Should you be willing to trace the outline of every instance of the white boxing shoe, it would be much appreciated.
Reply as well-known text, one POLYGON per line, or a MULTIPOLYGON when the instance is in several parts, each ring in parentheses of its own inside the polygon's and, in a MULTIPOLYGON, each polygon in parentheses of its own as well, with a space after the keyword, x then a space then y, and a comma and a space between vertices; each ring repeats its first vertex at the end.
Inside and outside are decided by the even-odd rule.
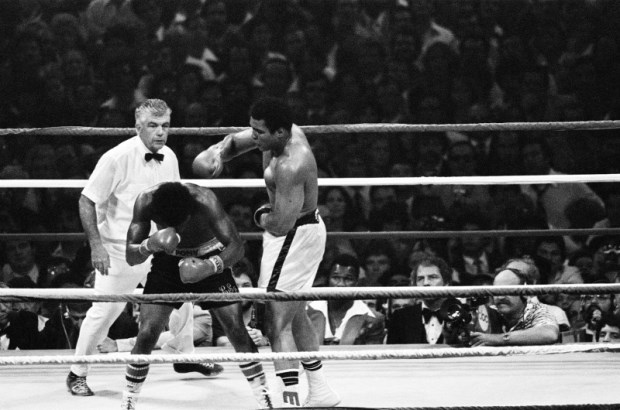
POLYGON ((310 390, 303 407, 334 407, 338 405, 341 401, 340 396, 332 390, 328 384, 323 384, 310 390))

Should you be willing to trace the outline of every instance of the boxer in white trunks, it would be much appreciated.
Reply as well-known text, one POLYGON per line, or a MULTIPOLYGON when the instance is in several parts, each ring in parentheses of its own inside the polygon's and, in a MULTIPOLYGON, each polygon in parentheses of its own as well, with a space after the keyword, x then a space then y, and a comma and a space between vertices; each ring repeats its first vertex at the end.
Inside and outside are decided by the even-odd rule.
MULTIPOLYGON (((244 153, 257 148, 263 153, 264 176, 270 203, 257 209, 254 216, 256 224, 263 229, 263 251, 258 286, 269 291, 294 291, 311 288, 325 249, 326 233, 325 226, 317 211, 318 191, 318 178, 316 161, 303 131, 292 123, 290 108, 281 100, 267 97, 254 104, 251 111, 250 128, 226 137, 198 155, 193 164, 194 173, 205 178, 215 178, 222 172, 224 162, 244 153)), ((306 301, 289 301, 285 302, 266 302, 266 331, 274 352, 304 351, 319 351, 319 344, 314 329, 306 313, 306 301)), ((329 386, 325 378, 320 359, 301 362, 308 377, 309 393, 304 403, 305 407, 334 407, 340 402, 340 398, 329 386)), ((278 360, 273 363, 277 374, 282 381, 282 400, 287 407, 301 406, 298 389, 299 377, 298 363, 294 361, 278 360)))

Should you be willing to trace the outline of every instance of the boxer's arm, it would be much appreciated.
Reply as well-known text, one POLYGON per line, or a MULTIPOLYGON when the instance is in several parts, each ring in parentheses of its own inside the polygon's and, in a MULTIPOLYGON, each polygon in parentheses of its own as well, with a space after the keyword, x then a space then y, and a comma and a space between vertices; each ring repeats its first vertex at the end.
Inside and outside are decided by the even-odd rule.
POLYGON ((210 227, 214 235, 225 247, 219 255, 223 262, 225 267, 231 267, 243 257, 245 251, 243 242, 232 220, 226 212, 214 193, 210 190, 206 188, 201 188, 200 202, 208 216, 210 227))
POLYGON ((133 210, 133 215, 132 220, 128 229, 126 245, 126 261, 131 266, 137 265, 143 263, 151 255, 140 251, 140 248, 143 241, 148 238, 151 226, 151 220, 148 214, 148 205, 149 201, 146 195, 140 194, 136 200, 133 210))
POLYGON ((252 128, 233 134, 229 134, 221 141, 198 154, 194 160, 192 165, 192 169, 195 174, 204 178, 214 178, 218 176, 223 169, 223 163, 228 161, 235 157, 253 149, 257 147, 256 141, 252 137, 252 128))
POLYGON ((295 222, 299 216, 304 202, 304 177, 303 173, 304 169, 289 162, 285 162, 277 165, 275 175, 277 191, 271 212, 264 214, 261 218, 261 226, 267 231, 276 236, 285 236, 294 226, 295 222))
POLYGON ((79 200, 79 213, 81 222, 88 239, 91 250, 91 259, 93 267, 98 270, 101 274, 106 275, 110 264, 109 255, 103 246, 100 234, 97 225, 97 219, 96 204, 89 198, 82 194, 79 200))
POLYGON ((221 157, 224 162, 227 162, 235 157, 251 150, 257 147, 257 141, 252 137, 253 133, 252 127, 234 134, 227 135, 219 144, 221 148, 221 157))

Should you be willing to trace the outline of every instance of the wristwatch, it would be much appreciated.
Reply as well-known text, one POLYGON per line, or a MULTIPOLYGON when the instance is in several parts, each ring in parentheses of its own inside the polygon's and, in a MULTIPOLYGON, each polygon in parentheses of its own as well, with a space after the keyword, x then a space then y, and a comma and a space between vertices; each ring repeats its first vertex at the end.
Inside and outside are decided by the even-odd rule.
POLYGON ((509 343, 510 339, 510 334, 511 333, 507 332, 502 335, 502 340, 505 345, 509 343))

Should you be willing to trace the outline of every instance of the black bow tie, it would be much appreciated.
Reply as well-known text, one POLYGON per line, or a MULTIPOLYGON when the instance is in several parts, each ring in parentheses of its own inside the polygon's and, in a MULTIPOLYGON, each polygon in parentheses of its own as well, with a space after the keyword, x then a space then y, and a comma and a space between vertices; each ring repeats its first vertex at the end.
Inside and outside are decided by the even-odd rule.
POLYGON ((427 308, 423 308, 422 310, 422 314, 424 319, 424 323, 427 324, 432 317, 436 317, 439 321, 439 322, 443 322, 440 317, 439 312, 440 311, 434 311, 427 308))
POLYGON ((164 155, 160 153, 154 153, 148 152, 150 153, 145 153, 145 160, 148 162, 154 159, 159 162, 163 161, 164 157, 164 155))

